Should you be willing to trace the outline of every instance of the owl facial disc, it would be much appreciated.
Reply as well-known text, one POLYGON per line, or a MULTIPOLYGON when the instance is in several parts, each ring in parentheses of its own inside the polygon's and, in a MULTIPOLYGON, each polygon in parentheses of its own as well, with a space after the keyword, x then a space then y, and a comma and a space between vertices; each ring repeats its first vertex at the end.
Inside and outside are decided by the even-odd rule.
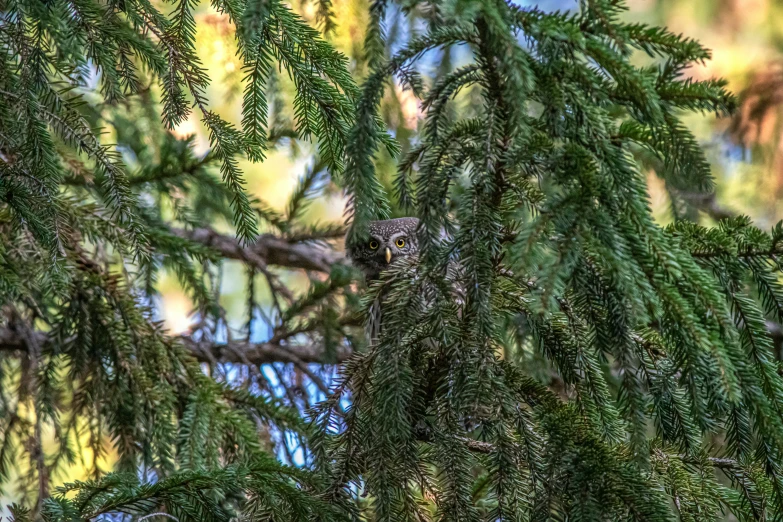
POLYGON ((385 270, 399 258, 418 255, 417 227, 419 222, 417 218, 409 217, 370 222, 366 237, 356 239, 354 244, 348 245, 348 254, 354 265, 363 271, 367 280, 372 281, 378 279, 381 273, 385 270))

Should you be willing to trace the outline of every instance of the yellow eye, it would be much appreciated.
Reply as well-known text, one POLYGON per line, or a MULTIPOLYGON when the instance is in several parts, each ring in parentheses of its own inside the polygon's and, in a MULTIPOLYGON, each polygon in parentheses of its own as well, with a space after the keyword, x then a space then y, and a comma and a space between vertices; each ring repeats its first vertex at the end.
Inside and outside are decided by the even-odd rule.
POLYGON ((379 243, 377 241, 373 240, 369 242, 369 247, 371 250, 375 250, 379 247, 379 243))
POLYGON ((399 248, 403 248, 405 245, 405 239, 403 238, 398 238, 396 241, 396 246, 399 248))

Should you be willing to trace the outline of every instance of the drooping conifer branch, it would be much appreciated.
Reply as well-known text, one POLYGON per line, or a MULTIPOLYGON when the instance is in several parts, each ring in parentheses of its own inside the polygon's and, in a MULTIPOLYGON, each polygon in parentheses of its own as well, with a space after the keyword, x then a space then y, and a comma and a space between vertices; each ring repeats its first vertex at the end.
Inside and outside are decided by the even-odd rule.
MULTIPOLYGON (((351 63, 283 1, 214 1, 233 35, 244 75, 240 124, 219 117, 205 95, 210 79, 198 60, 196 4, 178 0, 164 13, 148 1, 14 0, 0 8, 0 380, 0 481, 19 475, 35 510, 13 507, 15 520, 75 521, 124 512, 142 519, 161 513, 179 520, 545 520, 719 520, 724 511, 744 520, 772 518, 783 511, 783 387, 768 325, 783 323, 783 289, 779 282, 782 227, 766 232, 715 204, 711 169, 695 137, 680 120, 684 111, 730 112, 735 103, 720 80, 693 81, 684 77, 690 65, 710 58, 701 44, 663 29, 624 21, 621 1, 588 0, 572 13, 550 13, 502 1, 405 3, 372 2, 363 56, 351 63), (361 241, 368 220, 411 212, 421 217, 420 254, 388 269, 378 284, 365 290, 339 249, 344 225, 309 223, 306 203, 342 189, 347 197, 352 241, 361 241), (304 138, 318 145, 291 198, 275 208, 246 194, 240 159, 261 161, 270 150, 289 146, 297 154, 304 138), (173 274, 193 304, 192 335, 171 337, 153 317, 163 274, 173 274), (420 131, 385 126, 387 87, 393 82, 421 99, 420 131), (674 224, 662 229, 651 217, 641 162, 662 178, 673 199, 674 224), (93 479, 49 492, 50 479, 89 447, 93 479), (211 151, 197 157, 192 141, 167 132, 195 110, 211 136, 211 151), (360 326, 367 303, 384 296, 384 336, 368 347, 360 326), (386 16, 400 14, 423 32, 396 46, 386 16), (228 276, 241 289, 242 317, 233 317, 223 292, 228 276), (117 456, 114 474, 103 474, 101 457, 109 446, 117 456), (697 224, 697 207, 720 220, 713 228, 697 224), (393 157, 404 149, 397 173, 390 173, 381 146, 393 157), (459 46, 472 61, 454 69, 450 57, 459 46), (422 66, 431 52, 443 59, 436 73, 422 66), (648 54, 653 65, 641 67, 630 57, 637 51, 648 54), (117 149, 93 129, 109 127, 117 149), (236 233, 219 233, 221 223, 234 223, 236 233), (283 71, 291 80, 291 93, 278 79, 283 71)), ((319 23, 333 30, 330 1, 318 3, 319 23)))
MULTIPOLYGON (((280 342, 252 343, 237 341, 223 343, 195 340, 189 336, 179 336, 177 340, 198 362, 216 364, 234 364, 260 366, 273 363, 314 364, 338 364, 343 362, 351 355, 349 350, 338 351, 333 356, 327 355, 323 346, 315 345, 284 344, 280 342)), ((38 353, 39 358, 43 351, 49 353, 58 351, 56 340, 50 338, 46 333, 32 331, 31 336, 6 328, 0 328, 0 351, 14 353, 38 353)))

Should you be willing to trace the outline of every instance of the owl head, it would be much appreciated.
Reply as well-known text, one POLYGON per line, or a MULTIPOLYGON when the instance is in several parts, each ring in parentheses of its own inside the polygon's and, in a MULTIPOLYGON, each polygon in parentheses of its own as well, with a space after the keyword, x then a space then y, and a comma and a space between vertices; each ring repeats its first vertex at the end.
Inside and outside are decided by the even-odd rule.
POLYGON ((390 220, 372 221, 369 225, 369 236, 352 245, 348 245, 348 253, 354 265, 363 271, 368 281, 377 279, 382 271, 397 259, 401 257, 413 255, 418 253, 417 230, 419 219, 411 217, 404 217, 390 220))

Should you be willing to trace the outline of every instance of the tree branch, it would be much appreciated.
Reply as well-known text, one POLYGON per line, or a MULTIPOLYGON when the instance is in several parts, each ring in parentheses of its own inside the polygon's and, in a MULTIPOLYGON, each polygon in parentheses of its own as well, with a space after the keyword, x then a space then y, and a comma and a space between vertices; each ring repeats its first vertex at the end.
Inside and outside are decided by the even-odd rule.
POLYGON ((242 261, 263 270, 268 265, 274 265, 286 267, 327 273, 331 272, 331 266, 345 261, 345 256, 341 253, 311 242, 290 242, 280 237, 269 234, 261 234, 255 242, 247 246, 243 246, 236 238, 222 234, 206 227, 189 230, 172 227, 171 232, 176 236, 203 244, 219 252, 223 257, 242 261))
MULTIPOLYGON (((676 455, 676 457, 686 464, 695 465, 708 464, 714 467, 724 469, 736 469, 741 467, 737 461, 730 458, 710 457, 706 457, 702 459, 686 455, 676 455)), ((495 450, 495 445, 491 443, 477 440, 469 437, 459 436, 455 438, 464 444, 472 452, 484 454, 492 454, 495 450)), ((432 435, 429 430, 420 428, 416 432, 417 439, 421 442, 429 443, 432 442, 432 435)), ((658 452, 663 456, 670 457, 662 452, 658 452)))
POLYGON ((718 203, 716 197, 716 193, 708 193, 677 191, 677 194, 686 201, 700 210, 704 212, 712 218, 718 221, 729 218, 734 217, 736 213, 718 203))
MULTIPOLYGON (((300 368, 306 363, 325 364, 335 364, 343 362, 352 354, 350 350, 338 350, 334 358, 326 358, 323 347, 314 344, 306 345, 285 345, 273 343, 250 343, 239 341, 233 341, 229 343, 216 343, 209 341, 197 341, 188 336, 182 336, 178 338, 185 348, 192 353, 195 358, 201 362, 210 362, 260 365, 279 362, 296 364, 300 368)), ((31 349, 27 340, 23 334, 7 327, 1 327, 0 332, 0 352, 18 352, 27 353, 31 349)), ((36 331, 29 334, 44 352, 51 347, 51 340, 45 332, 36 331)))
POLYGON ((257 365, 279 362, 293 363, 301 368, 302 363, 311 363, 324 364, 344 362, 352 353, 348 350, 338 351, 333 360, 327 359, 323 347, 314 344, 304 345, 283 345, 271 343, 249 343, 242 341, 232 341, 228 343, 216 343, 209 341, 196 341, 189 337, 183 336, 180 338, 183 344, 199 361, 208 362, 213 360, 222 363, 233 363, 244 364, 248 362, 257 365))

